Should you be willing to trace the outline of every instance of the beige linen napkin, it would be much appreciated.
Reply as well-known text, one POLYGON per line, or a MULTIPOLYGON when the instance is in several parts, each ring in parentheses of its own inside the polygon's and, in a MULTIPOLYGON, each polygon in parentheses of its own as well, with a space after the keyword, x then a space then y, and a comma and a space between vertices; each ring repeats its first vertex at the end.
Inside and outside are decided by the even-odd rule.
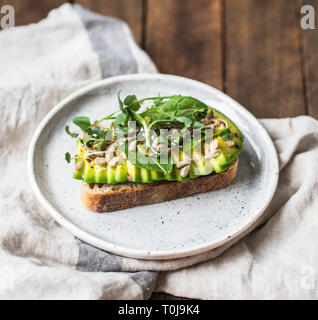
POLYGON ((180 296, 204 299, 318 299, 318 143, 318 121, 306 116, 289 119, 267 119, 261 121, 270 134, 275 144, 280 160, 280 176, 277 191, 264 217, 271 217, 266 224, 240 241, 217 258, 191 267, 169 272, 161 273, 156 290, 180 296))

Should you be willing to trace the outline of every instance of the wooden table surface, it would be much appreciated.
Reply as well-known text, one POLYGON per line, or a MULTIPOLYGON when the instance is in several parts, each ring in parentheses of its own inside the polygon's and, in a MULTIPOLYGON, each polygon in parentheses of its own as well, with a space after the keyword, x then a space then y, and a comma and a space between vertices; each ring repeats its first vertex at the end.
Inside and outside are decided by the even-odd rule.
MULTIPOLYGON (((147 51, 156 64, 160 72, 180 75, 202 81, 225 92, 243 105, 258 117, 290 117, 307 114, 318 118, 318 30, 303 30, 300 26, 300 8, 307 4, 314 6, 318 16, 318 0, 76 0, 69 2, 81 4, 94 11, 125 20, 132 29, 138 44, 147 51)), ((61 0, 3 0, 0 4, 12 4, 16 12, 16 25, 27 24, 44 18, 49 11, 65 2, 61 0)), ((152 298, 172 298, 167 295, 157 294, 152 298)))

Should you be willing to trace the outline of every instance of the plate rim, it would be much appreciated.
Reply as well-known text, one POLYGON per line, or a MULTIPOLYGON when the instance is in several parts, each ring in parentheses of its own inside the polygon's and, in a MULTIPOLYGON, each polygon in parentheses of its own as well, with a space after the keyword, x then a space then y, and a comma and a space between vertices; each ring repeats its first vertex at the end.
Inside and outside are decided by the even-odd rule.
POLYGON ((270 203, 275 193, 277 187, 279 176, 279 163, 277 153, 273 142, 268 133, 255 116, 235 100, 216 88, 196 80, 191 79, 180 76, 167 74, 140 73, 136 74, 131 74, 116 76, 96 81, 77 90, 65 98, 52 108, 41 121, 34 133, 31 140, 28 151, 28 159, 27 163, 29 179, 33 190, 39 202, 60 225, 76 237, 89 244, 106 251, 126 257, 148 260, 167 260, 188 257, 203 253, 219 247, 236 238, 243 233, 260 218, 270 203), (267 201, 252 220, 242 228, 230 236, 227 236, 223 239, 216 242, 197 245, 185 249, 169 250, 161 250, 151 251, 124 247, 111 243, 83 230, 64 217, 46 198, 37 182, 34 164, 36 147, 38 141, 42 131, 53 117, 68 104, 93 90, 99 89, 116 82, 127 80, 147 80, 164 79, 169 77, 171 80, 184 81, 196 86, 214 91, 218 95, 222 95, 225 101, 227 101, 240 112, 244 113, 247 118, 258 124, 259 128, 262 132, 262 134, 267 140, 268 147, 271 148, 271 152, 274 157, 273 161, 274 179, 271 180, 270 195, 267 201))

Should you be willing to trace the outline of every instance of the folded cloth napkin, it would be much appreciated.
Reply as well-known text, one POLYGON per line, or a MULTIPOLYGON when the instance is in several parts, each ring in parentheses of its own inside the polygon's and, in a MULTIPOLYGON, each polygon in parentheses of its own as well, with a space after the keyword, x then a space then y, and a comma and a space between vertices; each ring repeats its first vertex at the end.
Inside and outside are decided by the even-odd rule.
POLYGON ((27 146, 36 127, 48 111, 63 98, 75 90, 93 81, 118 74, 142 72, 157 72, 148 56, 135 43, 127 25, 119 20, 95 14, 77 5, 66 4, 51 12, 48 17, 39 23, 0 32, 0 107, 1 117, 0 166, 4 182, 0 188, 0 299, 148 299, 154 290, 187 297, 206 298, 317 298, 318 253, 314 251, 317 235, 317 186, 318 166, 318 121, 308 117, 300 117, 293 119, 274 119, 261 121, 272 136, 280 158, 281 174, 277 192, 263 219, 249 229, 242 237, 267 221, 264 225, 240 241, 236 239, 220 248, 192 257, 166 261, 149 261, 125 258, 97 249, 77 239, 57 224, 36 200, 27 178, 26 169, 27 146))

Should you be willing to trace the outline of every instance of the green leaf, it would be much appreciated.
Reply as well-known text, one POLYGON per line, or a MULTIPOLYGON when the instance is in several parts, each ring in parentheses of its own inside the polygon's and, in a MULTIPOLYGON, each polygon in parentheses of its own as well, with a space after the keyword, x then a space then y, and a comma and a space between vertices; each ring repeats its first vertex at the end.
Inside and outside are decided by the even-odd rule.
POLYGON ((195 121, 192 126, 194 129, 203 129, 205 127, 201 122, 197 121, 195 121))
POLYGON ((180 117, 174 117, 174 120, 177 120, 178 122, 187 123, 189 122, 192 123, 192 120, 191 119, 187 117, 183 117, 179 116, 180 117))
POLYGON ((113 140, 113 134, 112 130, 108 129, 107 131, 106 129, 104 140, 108 142, 109 142, 113 140))
POLYGON ((182 148, 184 152, 190 151, 191 150, 195 148, 202 140, 200 139, 191 139, 191 141, 190 141, 186 144, 182 147, 184 148, 182 148))
POLYGON ((173 162, 171 156, 172 155, 168 155, 168 163, 166 164, 161 164, 160 162, 160 158, 155 156, 149 157, 151 156, 147 156, 141 152, 137 149, 136 151, 128 151, 128 141, 124 144, 120 145, 120 149, 124 152, 127 159, 138 168, 143 168, 149 170, 154 170, 159 171, 165 174, 169 173, 172 171, 173 167, 173 162))
POLYGON ((179 122, 184 123, 185 128, 187 128, 191 127, 192 123, 192 120, 190 118, 184 117, 175 117, 175 120, 179 122))
POLYGON ((229 140, 233 140, 234 138, 234 134, 229 130, 231 129, 227 128, 223 130, 219 133, 219 137, 223 140, 225 141, 229 140))
POLYGON ((98 149, 99 151, 103 151, 106 150, 106 146, 107 146, 105 141, 103 140, 104 141, 100 141, 98 144, 98 149))
POLYGON ((90 127, 91 126, 91 122, 89 118, 85 116, 81 116, 73 118, 73 123, 79 127, 84 131, 86 132, 90 127))
POLYGON ((128 105, 127 106, 135 102, 137 99, 135 95, 128 95, 124 100, 124 105, 128 105))
POLYGON ((69 164, 71 160, 71 156, 69 152, 65 153, 65 159, 69 164))
POLYGON ((66 133, 72 137, 73 138, 77 138, 79 134, 75 132, 70 132, 68 124, 65 128, 66 133))
POLYGON ((116 132, 120 131, 124 133, 124 134, 128 134, 128 128, 124 126, 126 118, 126 114, 120 113, 116 118, 114 122, 114 127, 116 132))
POLYGON ((121 90, 119 90, 118 95, 118 100, 119 106, 121 111, 125 114, 127 113, 127 111, 124 107, 124 105, 120 97, 121 90))
POLYGON ((136 157, 136 161, 135 165, 140 168, 144 168, 148 170, 154 170, 159 171, 165 174, 169 173, 171 172, 173 168, 173 164, 170 155, 168 159, 168 164, 161 164, 160 162, 160 158, 153 157, 149 157, 138 151, 137 152, 136 157))
POLYGON ((104 138, 105 136, 105 131, 100 129, 98 126, 96 126, 92 128, 92 133, 96 135, 96 136, 100 138, 104 138))
POLYGON ((89 140, 85 142, 85 145, 89 148, 91 148, 93 144, 95 141, 96 140, 89 140))
POLYGON ((197 121, 205 117, 205 116, 209 107, 202 102, 192 97, 182 96, 172 96, 169 100, 157 106, 157 105, 153 106, 141 114, 141 116, 149 116, 152 121, 161 120, 170 120, 170 122, 179 122, 184 123, 188 128, 192 123, 193 121, 197 121))
POLYGON ((134 111, 138 111, 140 108, 141 107, 136 96, 137 95, 128 95, 124 100, 124 105, 128 107, 127 108, 134 111))
MULTIPOLYGON (((197 129, 203 129, 205 126, 198 121, 206 116, 208 108, 203 102, 191 97, 178 96, 162 97, 146 98, 138 101, 135 95, 128 95, 122 103, 118 93, 120 107, 123 113, 117 116, 114 123, 115 132, 119 131, 127 136, 129 119, 136 120, 144 131, 145 141, 145 145, 148 149, 151 145, 150 140, 150 128, 153 127, 160 130, 160 123, 179 123, 183 124, 185 130, 190 127, 197 129), (147 100, 154 100, 154 105, 142 113, 137 113, 140 107, 140 102, 147 100), (150 122, 145 120, 146 116, 150 118, 150 122), (165 98, 170 100, 162 102, 165 98)), ((168 158, 169 159, 168 164, 161 164, 160 159, 157 155, 149 156, 137 150, 137 154, 128 151, 128 144, 124 143, 121 147, 127 158, 136 159, 134 164, 138 167, 162 172, 166 174, 172 171, 173 165, 170 154, 168 158)), ((190 142, 189 147, 191 148, 195 145, 200 142, 200 138, 196 141, 190 142)))
POLYGON ((172 111, 176 112, 176 116, 177 115, 181 114, 187 110, 192 109, 193 109, 193 113, 196 112, 205 112, 208 110, 208 106, 206 105, 202 102, 192 97, 186 96, 172 96, 169 100, 162 104, 160 107, 163 111, 172 111))
POLYGON ((153 101, 155 106, 159 107, 161 103, 164 98, 165 97, 160 97, 160 92, 158 95, 158 98, 153 101))
POLYGON ((154 100, 154 106, 155 104, 158 108, 160 106, 162 99, 158 98, 159 99, 154 100))

